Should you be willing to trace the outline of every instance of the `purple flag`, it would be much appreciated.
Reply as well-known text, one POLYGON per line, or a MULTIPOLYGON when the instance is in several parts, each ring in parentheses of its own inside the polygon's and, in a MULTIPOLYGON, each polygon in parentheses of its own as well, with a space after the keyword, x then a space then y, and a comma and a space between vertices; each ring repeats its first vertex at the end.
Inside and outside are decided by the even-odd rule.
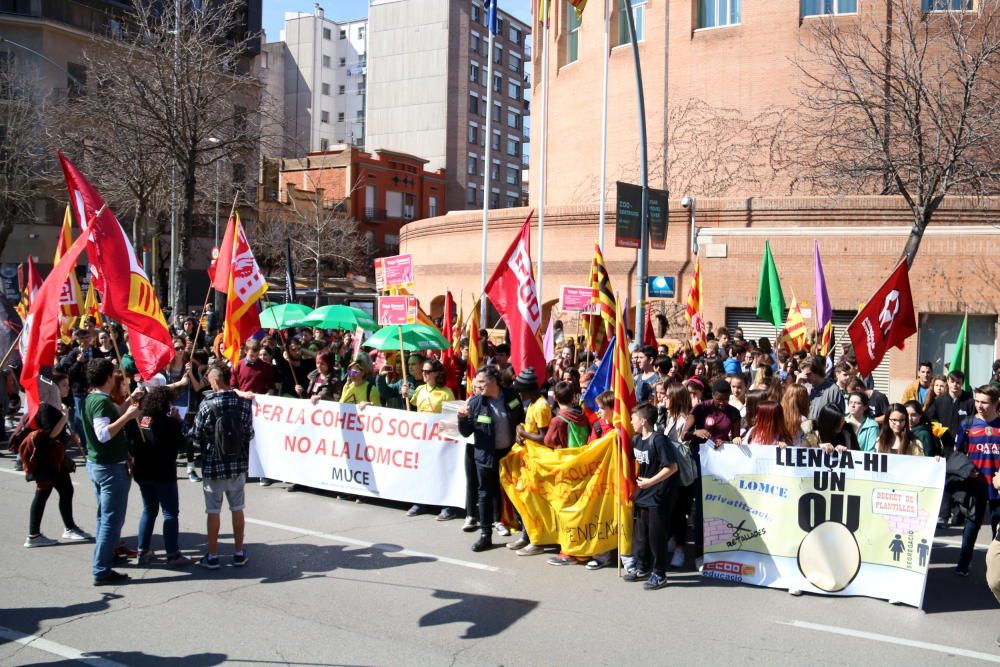
POLYGON ((814 241, 814 276, 817 330, 820 337, 821 347, 821 354, 826 355, 830 352, 832 333, 832 309, 828 293, 820 254, 818 241, 814 241))

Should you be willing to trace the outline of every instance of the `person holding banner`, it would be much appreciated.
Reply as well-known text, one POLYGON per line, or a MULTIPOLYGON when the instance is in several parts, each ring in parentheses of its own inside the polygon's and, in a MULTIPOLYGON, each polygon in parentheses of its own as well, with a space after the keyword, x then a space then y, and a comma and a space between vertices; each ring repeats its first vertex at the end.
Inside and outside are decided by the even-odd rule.
POLYGON ((310 372, 307 377, 308 383, 307 387, 295 386, 296 392, 300 397, 309 398, 313 405, 317 404, 320 400, 329 401, 336 401, 343 391, 342 383, 336 375, 334 370, 336 363, 334 354, 328 351, 319 353, 316 358, 316 369, 310 372))
MULTIPOLYGON (((416 370, 421 373, 424 381, 411 395, 408 383, 401 386, 403 400, 408 400, 421 413, 441 414, 443 402, 454 400, 454 396, 450 388, 444 386, 445 378, 445 368, 439 360, 425 360, 416 370)), ((457 513, 452 507, 443 507, 437 516, 437 521, 446 521, 457 518, 457 513)), ((415 503, 407 512, 407 516, 416 516, 424 512, 425 507, 415 503)))
POLYGON ((479 369, 474 380, 475 395, 468 400, 466 406, 458 412, 458 428, 463 437, 474 436, 474 456, 478 486, 478 508, 481 536, 472 546, 472 551, 479 552, 493 548, 492 533, 495 516, 495 507, 500 499, 499 462, 509 451, 515 440, 514 426, 524 421, 524 410, 520 400, 513 392, 502 390, 499 383, 499 370, 491 365, 479 369))
POLYGON ((340 394, 340 403, 369 404, 382 405, 381 398, 377 388, 368 380, 367 373, 368 369, 360 361, 356 360, 349 363, 347 375, 348 380, 340 394))
POLYGON ((882 428, 877 442, 875 451, 879 453, 923 456, 924 452, 921 444, 911 432, 909 425, 909 416, 904 406, 898 403, 890 406, 885 423, 882 428))

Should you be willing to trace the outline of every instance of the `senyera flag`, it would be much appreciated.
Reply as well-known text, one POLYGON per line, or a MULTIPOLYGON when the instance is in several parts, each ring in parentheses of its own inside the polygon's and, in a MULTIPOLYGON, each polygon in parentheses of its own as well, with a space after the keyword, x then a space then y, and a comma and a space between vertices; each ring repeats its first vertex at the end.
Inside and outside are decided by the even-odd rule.
POLYGON ((119 222, 87 179, 60 151, 59 157, 69 192, 71 205, 75 210, 85 238, 93 283, 100 294, 103 314, 125 326, 128 332, 130 348, 137 369, 143 379, 148 380, 165 367, 174 355, 171 337, 158 300, 147 276, 119 222))
POLYGON ((60 324, 61 295, 68 276, 75 268, 79 257, 87 244, 86 235, 81 235, 62 257, 34 296, 25 322, 22 336, 25 340, 21 381, 27 397, 27 414, 32 416, 40 403, 39 388, 39 377, 43 370, 49 372, 55 363, 56 348, 60 324))
POLYGON ((530 221, 534 211, 531 211, 485 287, 485 293, 507 325, 510 336, 511 362, 516 372, 531 367, 536 369, 539 382, 544 380, 546 364, 541 344, 541 326, 542 316, 530 254, 530 221))
POLYGON ((908 275, 908 264, 904 258, 886 281, 869 300, 848 327, 847 331, 857 358, 857 365, 860 375, 867 376, 874 370, 891 347, 902 349, 906 339, 917 331, 912 297, 908 275))
POLYGON ((229 219, 213 281, 216 290, 225 281, 227 298, 225 323, 223 333, 224 355, 234 366, 239 360, 243 342, 261 329, 258 303, 268 290, 268 285, 254 257, 237 213, 229 219))

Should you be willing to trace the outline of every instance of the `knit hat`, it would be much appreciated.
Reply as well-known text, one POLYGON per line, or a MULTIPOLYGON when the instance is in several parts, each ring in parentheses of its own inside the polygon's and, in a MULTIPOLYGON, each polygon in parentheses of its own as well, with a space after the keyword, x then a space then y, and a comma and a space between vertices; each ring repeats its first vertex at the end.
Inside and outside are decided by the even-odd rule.
POLYGON ((516 377, 513 383, 513 388, 518 391, 530 391, 537 390, 539 386, 537 375, 533 367, 529 367, 522 370, 516 377))

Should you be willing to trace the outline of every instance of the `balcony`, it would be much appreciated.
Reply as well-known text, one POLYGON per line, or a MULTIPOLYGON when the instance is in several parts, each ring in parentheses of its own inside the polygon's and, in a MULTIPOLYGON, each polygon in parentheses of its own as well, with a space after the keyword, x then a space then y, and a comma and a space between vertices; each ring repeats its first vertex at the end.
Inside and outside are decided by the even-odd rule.
POLYGON ((364 208, 364 222, 373 223, 381 223, 386 221, 387 217, 387 213, 385 209, 369 208, 364 208))

